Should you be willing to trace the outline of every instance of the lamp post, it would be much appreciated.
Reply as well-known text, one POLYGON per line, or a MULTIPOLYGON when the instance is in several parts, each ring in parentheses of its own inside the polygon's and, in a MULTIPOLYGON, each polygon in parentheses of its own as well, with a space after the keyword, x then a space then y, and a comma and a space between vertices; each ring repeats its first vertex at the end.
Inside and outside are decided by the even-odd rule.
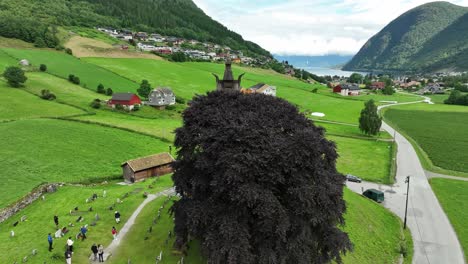
POLYGON ((408 200, 409 194, 409 188, 410 180, 410 176, 407 176, 405 182, 406 184, 407 182, 407 188, 406 205, 405 210, 404 225, 404 229, 406 229, 407 217, 408 200))

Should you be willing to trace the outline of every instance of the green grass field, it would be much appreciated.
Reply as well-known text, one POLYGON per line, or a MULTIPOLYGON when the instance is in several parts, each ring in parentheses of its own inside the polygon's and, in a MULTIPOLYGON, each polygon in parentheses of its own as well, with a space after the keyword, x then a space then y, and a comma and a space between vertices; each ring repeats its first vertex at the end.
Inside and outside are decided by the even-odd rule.
MULTIPOLYGON (((468 140, 466 137, 466 131, 468 131, 468 107, 459 106, 418 104, 410 106, 402 106, 388 109, 384 113, 385 118, 410 137, 416 141, 419 146, 423 149, 434 166, 451 171, 468 172, 468 140)), ((427 160, 425 166, 429 169, 434 169, 427 160)))
POLYGON ((112 182, 108 184, 91 187, 78 187, 68 186, 60 187, 56 193, 46 194, 46 200, 39 199, 15 216, 0 224, 0 263, 12 263, 16 261, 21 264, 24 256, 29 256, 28 263, 48 263, 52 264, 65 263, 64 257, 65 243, 68 236, 72 236, 75 241, 74 248, 73 263, 88 263, 87 258, 91 255, 90 248, 93 243, 99 243, 107 247, 112 240, 111 229, 114 224, 119 231, 133 212, 143 201, 143 192, 155 193, 173 186, 169 175, 158 179, 151 190, 147 187, 154 181, 150 180, 130 186, 121 186, 112 182), (65 237, 54 239, 54 250, 50 253, 48 252, 47 233, 55 234, 56 229, 52 218, 56 213, 59 217, 60 228, 73 222, 74 227, 70 227, 70 233, 65 237), (96 226, 89 226, 88 238, 84 241, 76 241, 74 237, 79 231, 80 226, 93 223, 96 212, 99 214, 100 220, 96 222, 96 226), (114 204, 117 198, 121 199, 125 193, 129 193, 129 197, 123 200, 122 204, 117 204, 113 211, 107 209, 114 204), (119 210, 121 214, 122 223, 116 224, 114 220, 114 210, 119 210), (99 197, 95 202, 87 203, 84 201, 93 195, 95 192, 99 197), (23 215, 27 216, 27 221, 21 222, 14 228, 12 224, 19 220, 23 215), (79 211, 70 216, 69 211, 78 206, 79 211), (75 221, 80 216, 84 217, 82 224, 75 221), (38 253, 35 257, 31 255, 33 249, 37 249, 38 253), (15 233, 15 237, 9 237, 12 229, 15 233), (102 198, 103 190, 106 190, 107 196, 102 198), (88 211, 88 207, 93 207, 93 212, 88 211), (53 256, 59 256, 55 260, 53 256))
POLYGON ((369 139, 381 139, 383 140, 392 139, 392 136, 385 131, 381 131, 379 135, 373 136, 369 136, 362 133, 357 125, 346 125, 330 123, 322 122, 320 120, 316 120, 314 125, 320 126, 326 129, 326 135, 339 136, 352 137, 356 138, 369 139))
POLYGON ((337 164, 338 171, 344 174, 350 173, 363 179, 369 181, 388 184, 393 182, 390 173, 390 169, 392 162, 392 150, 393 142, 387 142, 381 141, 356 139, 347 137, 327 136, 327 139, 336 142, 339 156, 337 164))
MULTIPOLYGON (((19 49, 3 48, 2 51, 17 59, 19 61, 21 59, 28 59, 33 66, 37 67, 41 64, 46 64, 49 72, 50 73, 67 79, 69 74, 73 74, 79 77, 81 81, 81 85, 94 91, 97 89, 98 84, 102 83, 106 88, 110 87, 115 92, 119 92, 136 91, 138 84, 102 68, 88 63, 62 52, 45 50, 29 49, 19 49)), ((142 80, 138 80, 139 83, 142 80)))
POLYGON ((5 103, 0 104, 0 121, 46 117, 57 117, 84 114, 85 112, 77 108, 66 105, 60 104, 42 99, 23 90, 23 88, 14 88, 10 87, 2 80, 0 83, 0 93, 1 93, 5 103))
MULTIPOLYGON (((348 264, 375 263, 395 263, 399 257, 399 246, 402 238, 406 237, 409 249, 412 250, 411 238, 409 233, 402 234, 402 228, 401 221, 394 215, 381 206, 346 189, 345 192, 345 198, 348 209, 345 216, 346 224, 344 231, 348 233, 354 245, 354 251, 344 256, 344 263, 348 264)), ((151 260, 163 250, 163 263, 176 263, 181 257, 177 254, 173 253, 171 246, 173 239, 170 240, 166 247, 165 241, 168 236, 168 231, 173 229, 173 222, 167 214, 162 214, 161 221, 154 225, 152 233, 148 234, 148 230, 151 225, 152 219, 157 215, 157 211, 165 199, 159 199, 148 205, 137 219, 136 224, 131 230, 126 240, 121 245, 121 250, 110 263, 123 264, 129 259, 134 263, 146 263, 151 260), (149 240, 143 239, 148 235, 149 240)), ((198 253, 198 245, 194 242, 191 246, 189 254, 185 259, 190 264, 205 263, 198 253)), ((405 259, 409 264, 411 259, 405 259)))
MULTIPOLYGON (((0 49, 0 72, 3 73, 6 67, 7 68, 9 66, 19 66, 19 62, 20 61, 16 60, 9 55, 7 53, 0 49)), ((0 39, 0 44, 1 42, 1 37, 0 39)))
POLYGON ((456 232, 463 249, 465 255, 465 259, 468 259, 468 222, 465 220, 468 219, 468 182, 454 180, 434 178, 430 180, 431 185, 437 197, 456 232))
POLYGON ((0 133, 6 140, 0 141, 0 163, 3 168, 0 178, 4 183, 1 188, 2 196, 0 203, 0 208, 10 204, 27 193, 36 186, 44 182, 79 182, 94 179, 102 179, 121 175, 120 164, 126 160, 156 153, 168 151, 168 144, 154 138, 116 129, 108 128, 96 125, 91 125, 68 121, 41 119, 43 120, 26 120, 0 124, 0 133))

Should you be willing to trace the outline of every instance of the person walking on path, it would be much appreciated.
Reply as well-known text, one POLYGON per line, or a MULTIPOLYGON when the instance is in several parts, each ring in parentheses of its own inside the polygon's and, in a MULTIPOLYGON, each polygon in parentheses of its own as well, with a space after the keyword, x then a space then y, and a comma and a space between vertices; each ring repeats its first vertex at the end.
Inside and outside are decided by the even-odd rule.
POLYGON ((104 248, 102 244, 99 244, 98 246, 98 250, 99 262, 104 262, 104 257, 103 259, 104 252, 104 248))
POLYGON ((72 258, 71 260, 72 256, 72 252, 68 250, 65 252, 65 259, 67 264, 71 264, 72 262, 71 263, 72 258))
POLYGON ((49 252, 51 252, 53 248, 53 239, 51 233, 49 233, 48 236, 49 250, 49 252))
POLYGON ((115 227, 112 227, 112 231, 113 239, 115 240, 117 236, 117 231, 115 227))
POLYGON ((66 243, 67 247, 67 251, 71 251, 69 252, 73 253, 73 248, 74 240, 73 242, 72 237, 69 237, 66 243))
POLYGON ((59 219, 57 215, 54 215, 53 220, 54 218, 54 222, 56 226, 57 229, 59 226, 59 219))
POLYGON ((98 246, 95 244, 97 243, 93 243, 92 247, 91 245, 91 250, 93 254, 94 258, 93 262, 94 261, 98 260, 97 259, 98 253, 98 246))
POLYGON ((86 227, 84 226, 83 225, 80 229, 80 230, 82 237, 82 241, 83 241, 87 238, 86 235, 87 231, 88 231, 86 227))
POLYGON ((117 224, 120 223, 120 218, 121 216, 119 212, 117 211, 115 211, 115 220, 117 224))

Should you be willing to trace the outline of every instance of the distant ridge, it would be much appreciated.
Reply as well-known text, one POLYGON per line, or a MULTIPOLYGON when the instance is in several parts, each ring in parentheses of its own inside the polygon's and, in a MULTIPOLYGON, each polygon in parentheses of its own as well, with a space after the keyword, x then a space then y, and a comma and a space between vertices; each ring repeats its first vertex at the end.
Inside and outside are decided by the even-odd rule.
POLYGON ((432 2, 410 10, 393 21, 367 42, 353 59, 344 66, 343 70, 380 71, 400 71, 423 72, 450 71, 468 71, 468 8, 459 6, 446 2, 432 2))

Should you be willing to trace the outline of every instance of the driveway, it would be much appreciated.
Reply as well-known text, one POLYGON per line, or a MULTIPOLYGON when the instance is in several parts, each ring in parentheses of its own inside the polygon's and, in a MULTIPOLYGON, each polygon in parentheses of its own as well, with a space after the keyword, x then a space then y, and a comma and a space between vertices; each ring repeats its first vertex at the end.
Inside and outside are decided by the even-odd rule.
MULTIPOLYGON (((413 263, 442 264, 465 264, 463 252, 454 230, 439 203, 426 177, 425 172, 411 143, 387 124, 383 123, 382 128, 392 135, 395 135, 395 139, 398 146, 397 161, 397 172, 395 184, 391 186, 366 182, 360 183, 347 182, 347 186, 352 190, 360 194, 364 189, 372 188, 379 189, 385 192, 385 202, 382 204, 404 220, 406 192, 407 192, 405 181, 406 177, 410 175, 410 182, 407 225, 410 228, 414 244, 414 250, 413 263)), ((379 109, 389 107, 393 105, 379 107, 379 109)))

